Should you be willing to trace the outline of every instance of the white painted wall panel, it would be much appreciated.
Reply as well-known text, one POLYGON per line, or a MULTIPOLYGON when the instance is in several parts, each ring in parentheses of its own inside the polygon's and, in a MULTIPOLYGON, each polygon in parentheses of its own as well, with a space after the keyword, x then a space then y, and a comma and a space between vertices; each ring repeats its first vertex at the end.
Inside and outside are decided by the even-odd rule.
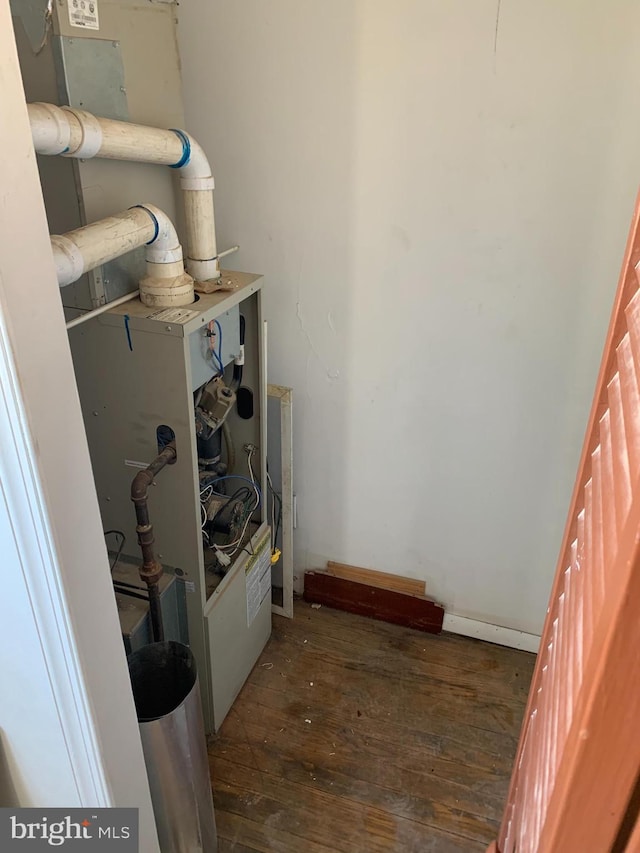
POLYGON ((536 634, 541 628, 638 179, 640 120, 633 109, 640 10, 632 0, 585 4, 576 0, 397 0, 244 0, 188 0, 178 8, 187 127, 208 150, 215 168, 219 245, 241 244, 234 266, 265 272, 270 341, 269 380, 295 388, 295 490, 298 496, 297 569, 321 567, 328 558, 426 579, 427 589, 454 614, 536 634))

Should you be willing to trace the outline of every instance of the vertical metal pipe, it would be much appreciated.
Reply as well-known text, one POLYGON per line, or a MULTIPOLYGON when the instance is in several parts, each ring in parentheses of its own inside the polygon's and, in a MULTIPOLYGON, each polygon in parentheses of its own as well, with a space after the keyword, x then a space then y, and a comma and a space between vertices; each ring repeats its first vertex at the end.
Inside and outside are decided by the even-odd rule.
POLYGON ((164 641, 164 629, 160 598, 160 594, 158 582, 148 584, 149 603, 153 642, 160 642, 164 641))
POLYGON ((160 598, 158 583, 163 573, 162 566, 156 559, 153 547, 154 543, 153 526, 150 520, 148 506, 148 489, 159 472, 168 464, 172 464, 176 459, 176 442, 172 440, 150 464, 147 468, 138 472, 132 482, 131 489, 131 499, 134 503, 137 523, 136 530, 143 561, 139 571, 140 578, 147 584, 149 596, 150 616, 154 643, 164 640, 164 631, 160 598))

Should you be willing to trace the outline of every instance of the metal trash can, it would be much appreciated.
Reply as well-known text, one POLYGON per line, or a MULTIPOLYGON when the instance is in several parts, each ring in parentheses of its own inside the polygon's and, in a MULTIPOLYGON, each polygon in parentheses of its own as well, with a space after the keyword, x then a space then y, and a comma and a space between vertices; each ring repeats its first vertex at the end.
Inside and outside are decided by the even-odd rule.
POLYGON ((161 850, 165 853, 216 853, 217 838, 200 695, 195 660, 189 648, 179 642, 165 641, 145 646, 128 656, 129 668, 161 850))

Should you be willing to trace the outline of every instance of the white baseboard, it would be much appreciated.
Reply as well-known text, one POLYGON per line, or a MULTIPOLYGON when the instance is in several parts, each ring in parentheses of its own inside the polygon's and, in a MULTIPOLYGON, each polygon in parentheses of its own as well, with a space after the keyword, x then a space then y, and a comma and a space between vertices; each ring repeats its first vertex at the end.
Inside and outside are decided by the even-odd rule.
POLYGON ((537 653, 539 648, 540 636, 451 614, 444 614, 443 630, 449 632, 466 636, 521 650, 537 653))

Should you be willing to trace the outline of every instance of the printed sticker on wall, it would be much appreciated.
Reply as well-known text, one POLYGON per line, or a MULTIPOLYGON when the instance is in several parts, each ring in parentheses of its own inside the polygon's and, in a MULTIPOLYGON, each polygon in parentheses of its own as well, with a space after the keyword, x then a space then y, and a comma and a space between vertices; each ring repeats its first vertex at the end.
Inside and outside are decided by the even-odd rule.
POLYGON ((98 0, 68 0, 68 4, 69 22, 71 26, 95 30, 99 30, 98 4, 98 0))

